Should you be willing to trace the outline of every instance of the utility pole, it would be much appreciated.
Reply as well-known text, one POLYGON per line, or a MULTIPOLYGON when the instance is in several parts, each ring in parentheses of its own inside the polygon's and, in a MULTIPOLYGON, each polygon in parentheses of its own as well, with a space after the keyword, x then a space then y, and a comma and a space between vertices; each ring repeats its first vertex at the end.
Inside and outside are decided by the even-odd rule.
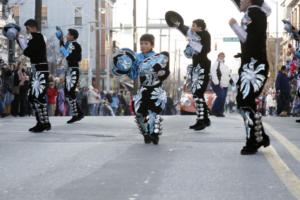
MULTIPOLYGON (((133 48, 135 53, 137 50, 137 27, 136 29, 137 24, 136 15, 137 15, 136 8, 136 0, 133 0, 133 48)), ((134 81, 134 86, 133 91, 134 89, 133 93, 136 94, 138 87, 138 79, 137 79, 135 80, 134 81)))
POLYGON ((178 53, 178 80, 177 85, 178 83, 177 90, 177 97, 179 100, 180 96, 179 90, 181 87, 181 51, 179 48, 178 53))
POLYGON ((39 30, 41 31, 42 29, 42 0, 35 0, 35 20, 37 21, 39 30))
POLYGON ((89 29, 88 34, 88 62, 89 66, 88 71, 88 87, 92 85, 92 74, 91 59, 91 50, 90 52, 91 46, 91 39, 92 25, 90 22, 88 25, 89 29))
POLYGON ((137 50, 137 21, 136 17, 137 19, 136 4, 136 0, 133 0, 133 46, 135 53, 137 50))
MULTIPOLYGON (((162 28, 160 28, 160 53, 162 50, 162 28)), ((162 20, 164 19, 160 19, 160 26, 162 26, 162 20)))
POLYGON ((175 84, 176 78, 176 72, 175 74, 176 70, 177 58, 177 40, 175 40, 175 44, 174 59, 173 74, 173 78, 175 84))
MULTIPOLYGON (((107 75, 106 73, 107 79, 106 79, 107 81, 106 90, 109 91, 110 91, 110 65, 110 61, 112 49, 111 47, 110 51, 107 56, 106 63, 106 69, 107 75)), ((108 38, 109 44, 111 41, 111 32, 110 15, 112 13, 108 12, 110 13, 106 13, 106 33, 108 38)), ((112 47, 112 44, 111 45, 112 47)))
POLYGON ((96 86, 99 90, 100 86, 100 76, 101 64, 100 45, 100 41, 99 34, 101 30, 100 31, 101 24, 99 12, 100 7, 99 6, 99 0, 95 0, 95 6, 96 26, 95 36, 96 40, 96 57, 95 55, 96 61, 96 86))
MULTIPOLYGON (((16 41, 13 39, 9 39, 7 40, 8 48, 8 64, 10 65, 15 63, 16 62, 15 55, 16 50, 15 49, 15 45, 16 41)), ((2 5, 2 19, 8 20, 7 21, 7 23, 15 23, 15 21, 12 17, 10 20, 10 12, 8 4, 8 0, 3 0, 1 1, 2 5)))
POLYGON ((171 48, 170 49, 171 41, 171 30, 169 27, 168 32, 168 51, 170 54, 170 50, 171 48))
POLYGON ((278 10, 278 1, 276 1, 276 42, 275 46, 276 44, 275 51, 275 78, 277 75, 278 70, 279 58, 279 43, 278 30, 279 32, 278 27, 278 13, 279 15, 278 10))
POLYGON ((173 94, 173 97, 175 97, 177 93, 176 92, 176 73, 177 57, 177 40, 175 40, 175 45, 174 58, 173 73, 173 82, 172 80, 173 86, 172 85, 173 89, 172 87, 173 94))
POLYGON ((149 0, 146 0, 146 33, 148 33, 149 29, 149 0))
POLYGON ((2 11, 2 19, 5 19, 5 21, 8 17, 8 11, 7 6, 8 8, 7 3, 8 5, 8 0, 2 0, 2 9, 1 7, 2 11))
POLYGON ((279 41, 279 32, 278 28, 279 24, 278 25, 279 21, 278 22, 279 14, 279 3, 278 1, 280 0, 271 0, 271 2, 275 4, 276 8, 276 31, 275 48, 275 64, 274 68, 275 78, 276 76, 278 71, 279 59, 279 44, 280 46, 279 41))

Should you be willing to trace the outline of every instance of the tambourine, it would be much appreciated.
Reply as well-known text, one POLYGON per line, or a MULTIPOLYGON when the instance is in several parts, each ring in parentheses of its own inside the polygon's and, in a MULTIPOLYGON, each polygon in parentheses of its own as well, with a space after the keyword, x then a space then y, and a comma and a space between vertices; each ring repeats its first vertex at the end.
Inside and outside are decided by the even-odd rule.
POLYGON ((5 25, 3 29, 3 35, 9 39, 10 40, 14 40, 16 39, 18 34, 21 30, 21 29, 18 25, 13 23, 8 23, 10 24, 5 25))

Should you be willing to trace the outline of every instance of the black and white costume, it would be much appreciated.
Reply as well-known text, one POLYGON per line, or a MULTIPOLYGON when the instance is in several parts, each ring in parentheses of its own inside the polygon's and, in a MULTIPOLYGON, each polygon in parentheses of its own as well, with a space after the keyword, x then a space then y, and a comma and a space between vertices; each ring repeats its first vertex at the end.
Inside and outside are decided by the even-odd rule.
POLYGON ((238 90, 237 101, 238 107, 242 116, 243 116, 246 132, 246 144, 241 151, 241 154, 252 154, 256 153, 258 148, 262 146, 268 146, 270 142, 269 139, 264 130, 262 122, 262 115, 258 112, 255 100, 261 93, 267 80, 269 69, 267 58, 266 45, 266 40, 267 36, 266 32, 267 26, 267 15, 264 9, 261 6, 253 5, 248 7, 242 20, 241 25, 235 24, 231 26, 234 31, 238 36, 241 42, 241 66, 239 70, 239 79, 237 85, 238 90))
POLYGON ((201 130, 209 126, 210 126, 209 114, 209 110, 204 97, 204 94, 208 85, 209 79, 210 70, 211 62, 207 56, 211 49, 211 36, 207 30, 203 30, 199 32, 193 32, 192 29, 184 25, 183 20, 180 15, 172 11, 166 12, 166 20, 169 26, 175 27, 185 36, 186 36, 189 42, 184 52, 185 56, 192 59, 192 64, 188 66, 187 71, 187 87, 191 90, 196 106, 197 119, 196 124, 189 128, 196 130, 201 130))
POLYGON ((158 144, 159 137, 162 133, 162 117, 159 115, 163 110, 167 101, 167 96, 165 91, 162 87, 163 82, 169 75, 169 54, 165 52, 158 54, 152 51, 145 53, 136 54, 128 49, 120 49, 114 56, 114 68, 112 69, 114 74, 120 76, 126 74, 133 80, 140 78, 141 86, 134 98, 134 108, 136 116, 136 122, 141 133, 145 139, 145 143, 153 142, 153 144, 158 144))
POLYGON ((61 48, 60 51, 62 54, 66 59, 68 67, 66 71, 65 80, 65 95, 70 106, 72 113, 73 116, 77 116, 82 115, 82 114, 78 105, 76 97, 76 89, 79 79, 80 72, 79 67, 79 63, 82 58, 82 54, 81 56, 82 50, 80 44, 79 45, 77 41, 73 41, 69 42, 64 43, 66 44, 61 44, 61 48))
MULTIPOLYGON (((46 45, 44 37, 41 33, 31 33, 31 37, 27 45, 24 46, 24 41, 21 46, 25 47, 24 51, 24 55, 30 58, 31 66, 30 86, 28 96, 29 94, 29 102, 32 108, 35 113, 38 125, 46 126, 46 130, 49 130, 51 128, 50 126, 47 108, 46 95, 48 84, 48 78, 49 74, 48 67, 46 49, 46 45)), ((32 129, 29 130, 36 132, 36 131, 32 129)))

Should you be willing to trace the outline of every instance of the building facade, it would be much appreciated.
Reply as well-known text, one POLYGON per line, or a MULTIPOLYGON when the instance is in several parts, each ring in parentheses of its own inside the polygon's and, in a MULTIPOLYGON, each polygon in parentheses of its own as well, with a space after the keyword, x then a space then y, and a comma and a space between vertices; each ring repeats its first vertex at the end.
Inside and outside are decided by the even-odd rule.
MULTIPOLYGON (((55 37, 56 27, 57 26, 61 27, 65 34, 69 28, 73 28, 77 29, 80 35, 78 41, 81 45, 83 50, 82 54, 81 71, 85 74, 93 75, 96 67, 99 67, 101 71, 101 78, 105 79, 108 73, 109 67, 108 65, 112 49, 111 29, 112 23, 112 15, 114 0, 95 0, 91 1, 81 0, 43 0, 42 13, 42 33, 46 36, 48 45, 48 58, 50 63, 56 63, 58 57, 57 52, 58 45, 57 40, 55 37), (99 42, 100 50, 99 55, 96 55, 96 37, 100 38, 99 42), (99 23, 97 23, 96 14, 96 1, 98 1, 99 9, 99 23), (96 66, 96 59, 100 59, 101 66, 96 66), (98 27, 100 23, 100 31, 96 31, 98 27)), ((35 12, 35 0, 28 0, 24 1, 16 0, 10 0, 9 3, 10 9, 16 22, 22 26, 27 19, 34 18, 35 12)), ((88 84, 88 79, 86 75, 83 83, 84 85, 88 84)), ((100 82, 104 84, 108 82, 102 81, 100 82)))
MULTIPOLYGON (((283 19, 291 20, 289 21, 298 29, 300 29, 300 0, 283 0, 281 3, 281 5, 284 9, 283 19)), ((282 51, 281 58, 284 64, 285 61, 289 59, 288 53, 288 45, 291 44, 294 46, 295 46, 295 41, 293 40, 291 40, 290 36, 286 33, 283 34, 283 39, 281 43, 281 47, 282 51)))

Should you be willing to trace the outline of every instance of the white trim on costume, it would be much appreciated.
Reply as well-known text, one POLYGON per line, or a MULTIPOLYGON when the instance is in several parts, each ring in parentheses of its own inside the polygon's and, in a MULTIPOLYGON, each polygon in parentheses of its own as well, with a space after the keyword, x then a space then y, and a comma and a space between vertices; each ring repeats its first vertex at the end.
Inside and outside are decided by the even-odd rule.
POLYGON ((247 32, 240 26, 236 23, 232 25, 231 26, 232 29, 238 37, 241 42, 244 43, 246 42, 247 36, 247 32))

